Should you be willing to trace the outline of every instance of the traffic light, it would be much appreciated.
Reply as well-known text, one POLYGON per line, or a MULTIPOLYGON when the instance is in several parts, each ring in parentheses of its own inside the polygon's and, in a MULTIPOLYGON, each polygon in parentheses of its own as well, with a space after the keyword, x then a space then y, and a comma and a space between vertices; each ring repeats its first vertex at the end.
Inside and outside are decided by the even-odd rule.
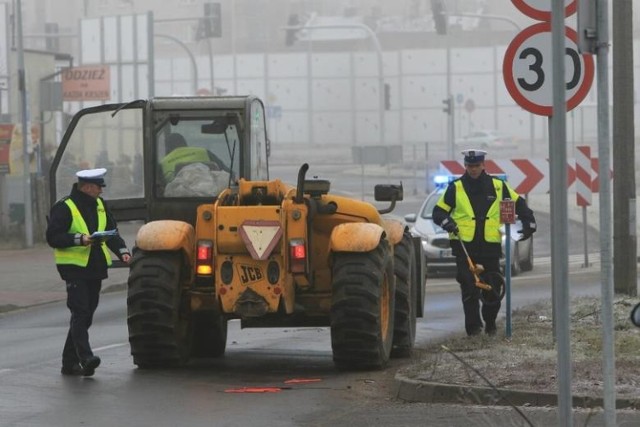
POLYGON ((386 83, 384 85, 384 100, 385 110, 390 110, 391 105, 390 100, 390 85, 386 83))
MULTIPOLYGON (((298 37, 299 29, 291 28, 287 28, 285 35, 285 46, 291 46, 297 41, 298 37)), ((290 27, 295 27, 300 25, 300 20, 298 14, 291 14, 288 19, 287 25, 290 27)))
POLYGON ((437 34, 442 35, 447 35, 448 19, 443 0, 431 0, 431 4, 434 23, 437 34))
POLYGON ((452 97, 445 98, 442 102, 445 106, 442 111, 450 115, 453 111, 453 101, 452 97))
POLYGON ((218 38, 222 37, 221 16, 221 3, 204 3, 204 17, 200 19, 197 31, 197 39, 212 38, 218 38))

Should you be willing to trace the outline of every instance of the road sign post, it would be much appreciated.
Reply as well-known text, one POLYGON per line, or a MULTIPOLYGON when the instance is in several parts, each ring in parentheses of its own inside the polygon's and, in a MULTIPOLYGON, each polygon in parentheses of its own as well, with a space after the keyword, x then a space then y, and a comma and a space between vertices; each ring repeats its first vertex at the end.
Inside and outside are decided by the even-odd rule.
POLYGON ((557 340, 558 366, 558 420, 560 425, 572 425, 571 368, 571 355, 569 317, 569 295, 565 284, 568 277, 568 237, 562 232, 566 229, 567 217, 566 184, 567 176, 564 170, 566 161, 566 111, 571 110, 583 100, 593 81, 593 59, 580 54, 577 47, 577 36, 575 31, 564 26, 565 17, 575 13, 576 0, 555 1, 549 0, 512 0, 513 4, 526 15, 543 22, 531 26, 516 36, 509 46, 505 55, 503 71, 506 86, 511 96, 525 109, 535 114, 549 116, 549 135, 550 175, 555 191, 551 191, 551 206, 552 232, 560 237, 552 241, 552 254, 558 261, 552 260, 552 272, 554 336, 557 340))
POLYGON ((589 146, 578 146, 576 152, 576 162, 575 166, 576 174, 576 204, 582 208, 583 230, 584 258, 583 268, 590 266, 588 254, 587 227, 587 218, 586 209, 592 202, 592 191, 591 156, 589 146))
POLYGON ((511 224, 515 224, 516 219, 515 208, 515 201, 510 199, 506 199, 501 201, 499 205, 500 211, 500 221, 505 227, 505 286, 506 308, 506 322, 505 335, 507 339, 511 339, 512 335, 511 302, 511 230, 510 228, 511 224))

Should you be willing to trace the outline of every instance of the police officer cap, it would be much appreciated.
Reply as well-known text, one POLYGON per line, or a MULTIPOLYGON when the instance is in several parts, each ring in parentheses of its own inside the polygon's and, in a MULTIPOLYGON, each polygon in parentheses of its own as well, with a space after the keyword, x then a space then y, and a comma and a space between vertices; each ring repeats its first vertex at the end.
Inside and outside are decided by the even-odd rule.
POLYGON ((78 182, 86 182, 95 184, 105 188, 106 185, 104 179, 107 169, 103 168, 97 168, 95 169, 90 169, 78 171, 76 175, 78 178, 78 182))
POLYGON ((473 149, 468 149, 461 152, 464 156, 464 162, 467 164, 475 164, 483 162, 487 152, 483 150, 473 149))

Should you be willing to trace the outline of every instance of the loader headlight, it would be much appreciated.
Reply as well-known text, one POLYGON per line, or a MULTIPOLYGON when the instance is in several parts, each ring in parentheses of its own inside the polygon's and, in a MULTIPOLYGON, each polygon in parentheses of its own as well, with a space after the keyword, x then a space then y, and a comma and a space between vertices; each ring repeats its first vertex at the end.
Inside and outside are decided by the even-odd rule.
POLYGON ((220 278, 225 285, 228 285, 232 283, 233 277, 233 266, 231 262, 230 261, 226 261, 222 263, 220 271, 220 278))
POLYGON ((270 261, 267 267, 267 278, 270 284, 274 285, 278 283, 280 276, 280 268, 277 262, 273 261, 270 261))

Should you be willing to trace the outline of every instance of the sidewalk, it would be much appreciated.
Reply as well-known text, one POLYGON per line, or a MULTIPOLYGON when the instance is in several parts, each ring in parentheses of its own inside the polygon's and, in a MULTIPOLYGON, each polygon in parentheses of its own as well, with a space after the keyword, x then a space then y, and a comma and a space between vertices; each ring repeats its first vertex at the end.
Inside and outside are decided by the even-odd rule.
MULTIPOLYGON (((52 249, 45 243, 35 243, 34 247, 26 249, 18 248, 4 248, 0 246, 0 313, 8 311, 66 299, 65 283, 61 279, 56 268, 52 249)), ((111 268, 109 272, 109 278, 103 281, 102 292, 124 289, 127 282, 129 268, 111 268)), ((120 227, 123 236, 129 248, 133 245, 135 238, 135 231, 140 224, 132 223, 120 227)))
MULTIPOLYGON (((55 301, 66 300, 65 282, 61 280, 54 263, 53 250, 45 244, 39 243, 28 249, 0 249, 0 274, 2 278, 0 282, 0 313, 7 311, 55 301)), ((124 268, 109 269, 109 278, 103 281, 103 292, 116 288, 121 290, 127 282, 128 269, 124 268)))

